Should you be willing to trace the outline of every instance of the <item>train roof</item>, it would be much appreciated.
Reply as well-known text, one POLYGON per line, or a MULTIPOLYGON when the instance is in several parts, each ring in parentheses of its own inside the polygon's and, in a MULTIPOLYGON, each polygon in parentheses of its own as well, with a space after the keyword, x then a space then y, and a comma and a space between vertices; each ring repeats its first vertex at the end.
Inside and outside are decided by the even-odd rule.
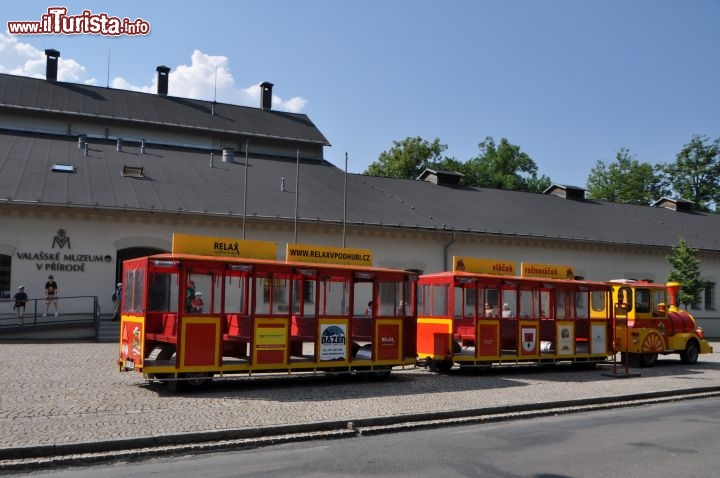
POLYGON ((278 260, 234 257, 218 256, 211 256, 195 254, 181 253, 162 253, 135 259, 131 259, 124 262, 143 262, 146 260, 157 260, 161 261, 188 260, 218 263, 247 264, 253 265, 284 266, 305 270, 314 269, 329 269, 353 272, 361 272, 387 274, 403 275, 412 277, 417 276, 416 272, 399 269, 370 266, 351 265, 327 263, 301 262, 278 260))
POLYGON ((444 272, 425 274, 420 276, 419 281, 422 282, 429 280, 446 278, 448 280, 455 277, 464 278, 479 278, 491 281, 513 282, 518 281, 534 283, 551 284, 571 284, 580 285, 593 288, 608 289, 612 287, 608 282, 569 279, 558 279, 531 277, 511 276, 490 274, 476 273, 461 271, 448 271, 444 272))

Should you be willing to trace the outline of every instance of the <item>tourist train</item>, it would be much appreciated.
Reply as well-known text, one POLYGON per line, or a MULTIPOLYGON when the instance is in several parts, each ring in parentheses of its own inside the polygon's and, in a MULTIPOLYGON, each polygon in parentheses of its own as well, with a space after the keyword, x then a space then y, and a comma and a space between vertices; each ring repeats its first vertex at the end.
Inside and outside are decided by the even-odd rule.
POLYGON ((278 260, 275 243, 174 234, 172 252, 126 260, 123 266, 119 355, 116 363, 121 371, 140 372, 146 380, 171 386, 199 387, 214 379, 276 374, 352 374, 389 375, 392 370, 425 366, 431 371, 446 372, 454 367, 480 369, 503 365, 568 363, 590 367, 621 354, 631 366, 651 366, 660 354, 678 353, 683 363, 696 363, 699 354, 713 352, 690 314, 677 308, 678 285, 626 280, 602 282, 576 279, 572 266, 521 263, 519 272, 513 262, 454 256, 452 271, 423 274, 397 269, 373 267, 371 250, 287 244, 285 260, 278 260))

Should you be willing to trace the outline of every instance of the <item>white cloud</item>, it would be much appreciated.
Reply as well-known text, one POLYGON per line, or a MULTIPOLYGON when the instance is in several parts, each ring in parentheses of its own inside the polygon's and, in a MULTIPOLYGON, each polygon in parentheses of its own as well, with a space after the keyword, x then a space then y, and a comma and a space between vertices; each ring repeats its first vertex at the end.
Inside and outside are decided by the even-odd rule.
MULTIPOLYGON (((195 49, 191 56, 189 65, 179 65, 171 69, 169 80, 168 94, 172 96, 208 100, 254 107, 260 107, 260 84, 241 87, 236 84, 229 67, 230 60, 225 56, 212 56, 195 49)), ((6 73, 37 78, 45 78, 46 54, 29 44, 18 41, 16 36, 0 33, 0 73, 6 73)), ((60 57, 58 64, 58 80, 62 81, 97 85, 96 78, 87 78, 87 68, 73 59, 60 57)), ((298 96, 285 100, 273 93, 272 106, 276 111, 301 112, 307 104, 307 100, 298 96)), ((153 93, 157 91, 157 77, 153 78, 151 85, 134 85, 122 77, 115 77, 109 82, 112 88, 153 93)))
MULTIPOLYGON (((46 71, 46 56, 43 50, 37 49, 30 44, 21 42, 14 35, 0 33, 0 72, 16 75, 37 78, 45 78, 46 71)), ((97 84, 95 78, 87 78, 86 68, 73 59, 65 59, 61 57, 58 62, 58 81, 91 84, 97 84)))

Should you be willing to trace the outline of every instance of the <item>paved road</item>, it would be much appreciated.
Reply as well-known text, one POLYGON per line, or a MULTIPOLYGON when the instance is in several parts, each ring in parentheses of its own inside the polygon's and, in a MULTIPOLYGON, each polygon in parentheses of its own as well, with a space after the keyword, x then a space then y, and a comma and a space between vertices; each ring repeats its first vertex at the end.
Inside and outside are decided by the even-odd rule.
POLYGON ((396 421, 398 416, 413 419, 422 414, 443 418, 478 414, 489 409, 518 410, 528 407, 551 407, 566 401, 593 401, 606 397, 628 397, 659 392, 663 394, 702 389, 720 391, 720 343, 714 342, 715 354, 702 356, 694 366, 681 365, 678 356, 661 357, 658 366, 650 369, 631 369, 640 375, 630 378, 612 378, 613 366, 603 365, 594 370, 578 370, 564 366, 547 369, 528 368, 514 369, 503 368, 476 375, 457 373, 438 375, 419 369, 399 371, 382 380, 315 378, 254 378, 214 384, 204 392, 182 395, 168 394, 163 387, 147 385, 137 373, 119 373, 115 366, 117 345, 92 343, 0 344, 0 460, 49 455, 63 451, 83 450, 104 449, 102 443, 124 444, 169 443, 179 438, 191 442, 205 435, 231 430, 253 436, 262 433, 289 433, 320 428, 320 424, 332 423, 331 429, 348 422, 370 425, 375 422, 396 421))

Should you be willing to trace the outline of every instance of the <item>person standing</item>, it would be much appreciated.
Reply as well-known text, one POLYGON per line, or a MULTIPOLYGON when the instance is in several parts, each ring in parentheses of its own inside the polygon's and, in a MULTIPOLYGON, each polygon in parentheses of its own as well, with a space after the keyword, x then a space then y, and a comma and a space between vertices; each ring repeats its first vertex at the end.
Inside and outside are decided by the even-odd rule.
POLYGON ((186 312, 192 312, 192 302, 195 297, 195 283, 191 279, 188 283, 186 290, 186 297, 185 308, 186 312))
POLYGON ((13 307, 16 311, 17 317, 21 326, 24 325, 24 315, 26 304, 28 300, 28 297, 24 290, 24 286, 18 286, 18 291, 13 297, 15 302, 13 307))
POLYGON ((114 312, 113 316, 112 321, 118 321, 120 317, 120 311, 122 292, 122 283, 117 283, 116 288, 112 296, 112 298, 114 305, 114 312))
POLYGON ((57 298, 58 284, 54 281, 54 277, 52 274, 48 276, 48 280, 45 285, 46 299, 46 312, 43 317, 47 316, 50 312, 51 305, 54 305, 55 315, 57 318, 58 314, 57 298))

